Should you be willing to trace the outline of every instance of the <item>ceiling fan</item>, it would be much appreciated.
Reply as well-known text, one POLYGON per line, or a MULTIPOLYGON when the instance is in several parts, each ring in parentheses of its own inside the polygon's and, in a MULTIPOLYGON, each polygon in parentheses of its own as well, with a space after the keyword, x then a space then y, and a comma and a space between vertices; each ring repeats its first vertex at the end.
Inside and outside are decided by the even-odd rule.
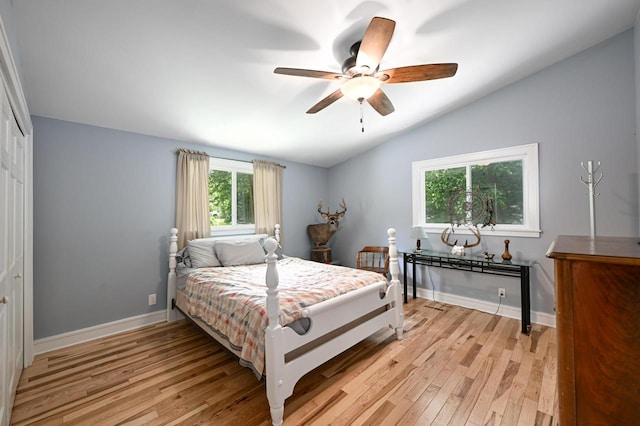
POLYGON ((345 60, 342 66, 342 73, 282 67, 275 68, 274 73, 280 74, 342 81, 342 86, 310 108, 306 113, 311 114, 317 113, 342 97, 346 96, 361 103, 366 100, 378 113, 384 116, 394 111, 394 107, 390 100, 380 88, 381 84, 389 84, 421 81, 445 78, 454 76, 457 70, 458 63, 427 64, 401 67, 379 71, 380 62, 391 40, 395 26, 395 21, 386 18, 374 17, 368 27, 362 40, 352 45, 350 51, 351 56, 345 60))

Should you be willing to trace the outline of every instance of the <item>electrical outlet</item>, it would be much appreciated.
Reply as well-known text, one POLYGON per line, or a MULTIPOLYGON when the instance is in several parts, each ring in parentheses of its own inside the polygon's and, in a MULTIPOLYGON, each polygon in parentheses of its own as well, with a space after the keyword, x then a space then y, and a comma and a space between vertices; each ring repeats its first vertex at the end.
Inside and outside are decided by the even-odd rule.
POLYGON ((499 288, 498 290, 498 294, 500 298, 502 298, 506 297, 506 290, 503 288, 499 288))
POLYGON ((148 297, 148 304, 151 306, 156 304, 156 294, 150 294, 148 297))

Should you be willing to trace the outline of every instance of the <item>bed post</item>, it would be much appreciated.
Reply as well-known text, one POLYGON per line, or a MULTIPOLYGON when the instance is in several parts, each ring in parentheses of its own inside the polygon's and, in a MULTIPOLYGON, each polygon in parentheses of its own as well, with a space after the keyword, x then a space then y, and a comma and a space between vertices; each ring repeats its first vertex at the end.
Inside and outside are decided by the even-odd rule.
POLYGON ((400 291, 398 253, 396 243, 396 232, 395 228, 389 228, 387 232, 389 236, 388 240, 389 244, 389 266, 391 278, 390 284, 393 288, 395 292, 395 322, 394 326, 397 338, 401 339, 403 336, 404 319, 402 297, 400 291))
POLYGON ((282 426, 284 410, 284 402, 286 398, 283 380, 284 370, 284 355, 282 347, 282 328, 279 323, 280 310, 278 290, 277 288, 279 279, 276 266, 277 258, 275 251, 279 244, 274 238, 269 238, 264 242, 264 247, 267 251, 266 260, 267 265, 266 278, 267 292, 266 305, 268 320, 268 325, 265 337, 265 366, 267 398, 269 402, 272 421, 273 426, 282 426))
POLYGON ((171 322, 177 320, 177 315, 176 311, 173 307, 174 300, 176 296, 176 271, 177 263, 176 259, 177 247, 177 239, 178 229, 173 227, 170 231, 169 258, 169 269, 167 287, 167 305, 166 310, 167 314, 166 318, 167 322, 171 322))

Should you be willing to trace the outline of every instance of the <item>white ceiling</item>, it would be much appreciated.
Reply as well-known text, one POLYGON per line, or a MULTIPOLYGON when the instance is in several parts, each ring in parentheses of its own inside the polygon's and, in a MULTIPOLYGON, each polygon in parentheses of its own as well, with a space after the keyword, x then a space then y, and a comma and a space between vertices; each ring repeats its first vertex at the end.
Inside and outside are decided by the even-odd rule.
POLYGON ((280 159, 328 167, 341 162, 422 123, 465 104, 632 27, 640 6, 640 0, 459 0, 299 1, 149 0, 14 0, 25 89, 31 114, 248 152, 280 159), (313 116, 304 112, 339 86, 339 82, 273 74, 273 69, 278 66, 339 72, 351 44, 360 39, 373 15, 396 20, 396 29, 380 69, 427 63, 458 62, 458 73, 450 79, 382 86, 395 107, 395 112, 382 118, 367 104, 364 108, 365 133, 360 130, 360 108, 356 102, 343 98, 313 116))

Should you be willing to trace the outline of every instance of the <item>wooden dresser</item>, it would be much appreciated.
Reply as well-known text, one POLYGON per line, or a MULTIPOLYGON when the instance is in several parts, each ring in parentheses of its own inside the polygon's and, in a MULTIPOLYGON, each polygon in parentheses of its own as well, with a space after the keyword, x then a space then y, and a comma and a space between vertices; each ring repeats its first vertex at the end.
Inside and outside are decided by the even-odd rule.
POLYGON ((558 347, 558 366, 559 417, 561 425, 640 425, 640 249, 639 238, 609 237, 559 236, 548 250, 547 257, 555 259, 556 301, 556 327, 558 347))

